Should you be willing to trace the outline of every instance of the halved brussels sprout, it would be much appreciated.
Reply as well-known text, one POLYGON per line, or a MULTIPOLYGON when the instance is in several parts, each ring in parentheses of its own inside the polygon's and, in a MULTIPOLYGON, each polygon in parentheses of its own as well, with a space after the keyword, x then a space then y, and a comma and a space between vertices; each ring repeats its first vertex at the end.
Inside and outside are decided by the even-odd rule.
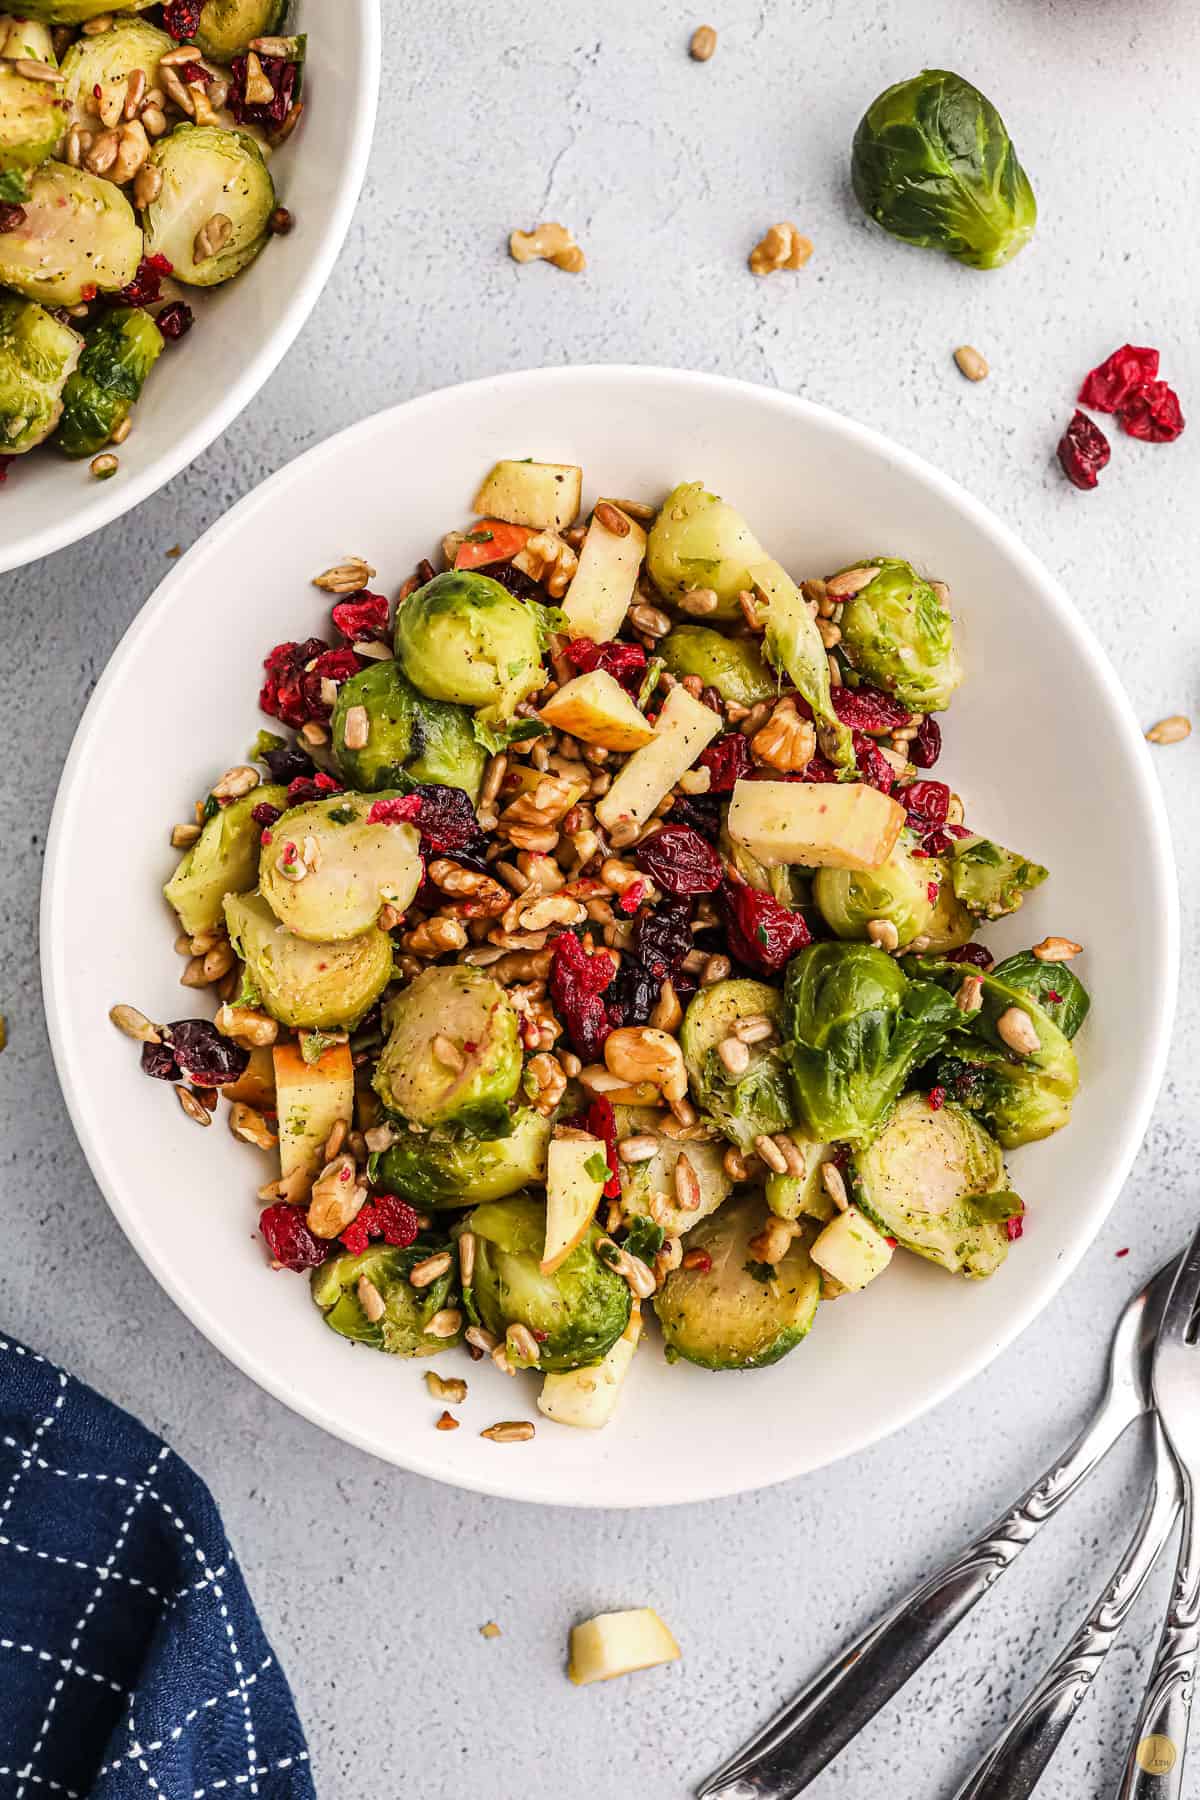
POLYGON ((501 986, 481 971, 464 964, 428 967, 384 1009, 389 1036, 374 1074, 374 1087, 387 1108, 411 1123, 426 1128, 455 1124, 484 1136, 499 1136, 511 1127, 510 1106, 520 1081, 522 1057, 517 1014, 501 986))
POLYGON ((1020 1213, 1022 1204, 1009 1191, 1000 1147, 965 1109, 949 1101, 935 1111, 924 1094, 910 1093, 899 1101, 881 1132, 870 1145, 857 1151, 852 1168, 858 1206, 885 1235, 895 1238, 901 1246, 952 1272, 978 1278, 992 1274, 1009 1251, 1005 1220, 1020 1213))
POLYGON ((138 12, 153 4, 154 0, 104 0, 20 0, 21 12, 24 17, 49 24, 79 24, 104 14, 138 12))
POLYGON ((83 354, 63 392, 63 414, 56 440, 58 448, 72 458, 92 456, 109 441, 113 433, 129 415, 150 370, 161 351, 165 341, 150 313, 141 308, 121 307, 108 310, 87 334, 83 354))
MULTIPOLYGON (((254 260, 269 239, 268 222, 276 202, 273 182, 256 139, 243 131, 181 123, 155 145, 151 161, 163 179, 160 193, 144 212, 146 256, 163 255, 171 262, 174 280, 206 288, 227 281, 254 260), (224 220, 230 228, 218 247, 208 252, 201 236, 214 220, 224 220)), ((210 229, 209 243, 217 242, 210 229)))
POLYGON ((79 360, 84 344, 78 334, 36 303, 0 294, 0 452, 19 455, 44 441, 54 429, 61 415, 63 390, 79 360))
POLYGON ((331 1030, 355 1026, 387 987, 393 972, 393 945, 387 933, 375 927, 340 943, 318 943, 297 937, 281 925, 260 894, 228 894, 223 908, 231 942, 246 966, 247 977, 258 994, 261 1005, 272 1017, 289 1026, 317 1030, 331 1030))
POLYGON ((920 933, 926 950, 935 956, 959 948, 972 940, 976 922, 955 894, 948 861, 932 857, 925 865, 931 882, 937 884, 938 896, 930 916, 920 933))
POLYGON ((724 1203, 733 1185, 723 1166, 724 1145, 700 1140, 684 1142, 659 1134, 662 1115, 651 1108, 616 1106, 615 1111, 618 1138, 648 1133, 658 1138, 658 1150, 652 1159, 637 1163, 620 1163, 621 1205, 626 1216, 653 1218, 670 1236, 682 1236, 724 1203), (698 1203, 690 1209, 679 1204, 675 1180, 676 1165, 682 1155, 686 1155, 697 1179, 698 1203), (651 1214, 651 1203, 657 1195, 660 1201, 651 1214))
POLYGON ((915 839, 908 831, 902 833, 886 862, 877 869, 868 871, 820 868, 813 878, 813 899, 830 929, 841 939, 868 939, 868 923, 884 919, 895 926, 901 947, 926 931, 941 891, 930 875, 930 860, 914 858, 915 839))
POLYGON ((485 709, 498 723, 508 719, 517 705, 544 684, 546 677, 542 663, 543 617, 536 604, 518 599, 490 577, 476 572, 449 571, 435 577, 398 606, 395 627, 395 654, 407 678, 428 698, 485 709))
POLYGON ((265 803, 277 808, 286 807, 286 788, 279 785, 261 785, 217 810, 206 820, 198 840, 183 854, 174 873, 162 891, 179 916, 181 926, 191 937, 211 930, 222 922, 225 895, 253 890, 257 882, 262 827, 253 818, 254 808, 265 803))
POLYGON ((674 627, 658 647, 668 672, 680 679, 690 675, 698 676, 705 685, 714 687, 723 700, 750 708, 779 692, 779 680, 765 663, 754 640, 750 638, 733 638, 705 626, 681 624, 674 627))
POLYGON ((479 793, 487 755, 474 737, 471 716, 466 708, 427 698, 414 687, 393 659, 374 662, 340 686, 331 726, 335 761, 346 783, 361 791, 375 791, 400 784, 405 776, 422 783, 435 783, 462 788, 475 802, 479 793), (346 747, 345 736, 347 713, 360 706, 367 711, 368 737, 366 745, 356 749, 346 747))
POLYGON ((806 1237, 795 1237, 784 1258, 774 1267, 754 1261, 749 1241, 761 1230, 768 1216, 760 1194, 753 1192, 729 1202, 695 1229, 688 1247, 707 1251, 711 1267, 674 1270, 652 1301, 663 1332, 668 1360, 681 1358, 714 1371, 760 1368, 778 1361, 806 1336, 815 1318, 820 1296, 820 1275, 810 1258, 806 1237))
POLYGON ((871 104, 854 134, 851 180, 861 207, 887 231, 910 244, 943 250, 963 263, 982 269, 996 268, 1013 258, 1032 235, 1037 215, 1036 200, 1000 114, 981 92, 962 77, 944 70, 927 70, 888 89, 871 104))
POLYGON ((992 978, 1030 994, 1069 1040, 1074 1038, 1087 1016, 1091 1004, 1089 992, 1067 963, 1042 961, 1027 950, 1010 956, 993 969, 992 978))
POLYGON ((913 1069, 936 1053, 963 1018, 950 995, 929 980, 910 980, 893 958, 871 945, 827 941, 805 947, 789 964, 785 985, 793 1087, 801 1114, 812 1135, 831 1141, 868 1139, 904 1087, 913 1069))
POLYGON ((236 57, 244 55, 255 38, 277 36, 284 29, 289 0, 203 0, 195 41, 206 57, 228 66, 236 57))
POLYGON ((938 590, 901 558, 867 558, 850 566, 857 568, 877 567, 879 573, 844 604, 840 621, 841 649, 854 668, 872 684, 917 712, 944 710, 964 677, 955 647, 951 614, 938 590))
POLYGON ((546 1239, 546 1213, 543 1201, 516 1197, 476 1207, 463 1223, 475 1236, 475 1261, 471 1285, 463 1296, 482 1324, 502 1340, 509 1324, 521 1323, 534 1333, 539 1345, 538 1368, 544 1371, 571 1369, 599 1362, 627 1327, 633 1299, 626 1281, 603 1263, 595 1251, 604 1234, 593 1224, 581 1241, 550 1275, 539 1267, 546 1239))
POLYGON ((100 129, 100 115, 106 111, 110 119, 124 104, 129 76, 136 70, 144 71, 147 88, 157 87, 159 58, 178 47, 166 32, 143 18, 119 18, 104 31, 79 37, 69 49, 61 67, 65 82, 61 91, 70 109, 70 121, 94 131, 100 129))
POLYGON ((1049 878, 1047 869, 985 838, 976 836, 959 840, 956 844, 950 866, 954 891, 961 904, 976 918, 999 918, 1020 909, 1025 894, 1049 878))
POLYGON ((29 197, 22 201, 22 222, 0 233, 0 284, 53 307, 77 305, 86 298, 124 288, 135 276, 143 248, 142 234, 126 197, 113 183, 58 161, 45 162, 29 176, 29 197))
POLYGON ((315 1269, 311 1279, 311 1293, 327 1324, 340 1335, 391 1354, 408 1357, 438 1354, 461 1340, 461 1331, 449 1338, 430 1335, 428 1328, 435 1315, 454 1304, 455 1261, 448 1272, 421 1289, 413 1286, 409 1278, 413 1266, 446 1246, 427 1243, 404 1248, 372 1247, 362 1254, 338 1256, 315 1269), (368 1281, 383 1301, 384 1311, 379 1320, 369 1320, 359 1294, 359 1282, 368 1281))
MULTIPOLYGON (((4 20, 0 19, 0 31, 4 60, 0 62, 0 175, 33 169, 49 158, 66 130, 68 110, 61 86, 56 82, 33 79, 16 72, 15 60, 45 61, 53 68, 53 58, 35 54, 40 45, 22 43, 20 28, 14 40, 12 27, 19 23, 12 21, 6 38, 4 20)), ((35 26, 24 27, 32 38, 41 28, 35 26)))
POLYGON ((518 1108, 512 1115, 512 1132, 505 1137, 491 1138, 440 1131, 404 1134, 387 1150, 378 1154, 372 1161, 372 1179, 379 1189, 397 1192, 421 1207, 433 1208, 465 1206, 504 1198, 527 1186, 545 1182, 551 1121, 529 1108, 518 1108))
POLYGON ((676 601, 693 588, 708 588, 717 594, 718 607, 711 617, 733 619, 740 617, 738 592, 752 587, 749 566, 764 559, 765 552, 740 512, 717 496, 706 491, 702 482, 680 483, 665 500, 649 532, 645 567, 657 590, 669 601, 676 601))
POLYGON ((321 943, 347 940, 375 924, 385 904, 403 913, 420 885, 423 867, 419 850, 419 834, 413 825, 370 821, 371 797, 343 792, 287 810, 264 837, 259 866, 260 891, 282 923, 299 936, 321 943))
POLYGON ((800 1153, 805 1167, 802 1174, 768 1174, 765 1184, 765 1197, 770 1211, 783 1218, 793 1219, 805 1216, 824 1222, 833 1217, 836 1207, 824 1184, 821 1172, 824 1164, 832 1158, 834 1146, 811 1137, 800 1128, 793 1128, 787 1135, 800 1153))
POLYGON ((779 991, 753 979, 732 978, 699 989, 689 1003, 679 1035, 694 1099, 733 1143, 743 1150, 750 1149, 756 1136, 786 1129, 794 1120, 785 1053, 780 1042, 784 1007, 779 991), (749 1062, 741 1074, 732 1074, 719 1055, 718 1046, 733 1034, 735 1026, 753 1019, 766 1019, 774 1034, 748 1046, 749 1062))

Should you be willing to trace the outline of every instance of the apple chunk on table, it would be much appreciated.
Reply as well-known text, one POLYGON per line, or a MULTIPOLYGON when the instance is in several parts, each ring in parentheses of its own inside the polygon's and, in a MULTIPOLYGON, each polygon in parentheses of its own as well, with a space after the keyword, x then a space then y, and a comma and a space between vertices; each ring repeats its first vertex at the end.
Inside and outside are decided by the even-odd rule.
POLYGON ((865 783, 801 783, 741 780, 735 784, 727 817, 728 835, 767 867, 787 864, 869 871, 881 867, 893 850, 906 816, 902 805, 865 783))

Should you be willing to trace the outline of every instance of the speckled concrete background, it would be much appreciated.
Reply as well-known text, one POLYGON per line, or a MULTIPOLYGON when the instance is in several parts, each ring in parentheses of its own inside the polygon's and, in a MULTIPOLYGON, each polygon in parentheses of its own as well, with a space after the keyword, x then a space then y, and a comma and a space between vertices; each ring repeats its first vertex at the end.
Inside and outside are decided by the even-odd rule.
MULTIPOLYGON (((915 447, 991 504, 1063 578, 1118 667, 1140 718, 1199 709, 1194 570, 1200 548, 1200 430, 1161 450, 1118 440, 1100 492, 1080 496, 1060 479, 1050 456, 1081 372, 1123 340, 1159 344, 1186 404, 1200 410, 1195 94, 1200 71, 1200 16, 1187 0, 994 0, 954 8, 926 0, 713 0, 721 47, 707 67, 687 60, 691 7, 617 0, 589 9, 390 0, 379 135, 341 269, 282 369, 224 439, 164 492, 102 535, 0 582, 9 777, 1 807, 0 990, 11 1040, 1 1063, 0 1320, 164 1431, 214 1486, 307 1723, 322 1800, 386 1796, 676 1800, 837 1645, 1017 1492, 1076 1426, 1100 1378, 1104 1342, 1122 1299, 1182 1238, 1194 1212, 1200 1040, 1186 976, 1172 1071, 1128 1191, 1068 1290, 992 1371, 899 1439, 807 1481, 734 1502, 640 1515, 545 1513, 436 1488, 332 1443, 258 1391, 198 1338, 136 1259, 95 1191, 63 1111, 43 1030, 34 943, 42 848, 55 787, 78 714, 120 635, 166 569, 166 549, 193 541, 235 499, 304 447, 383 404, 494 369, 579 360, 664 362, 733 373, 825 401, 915 447), (961 69, 1001 105, 1037 188, 1043 218, 1034 244, 1009 271, 985 276, 892 244, 867 228, 848 194, 847 149, 857 117, 875 91, 926 64, 961 69), (685 1647, 681 1666, 579 1693, 562 1674, 567 1624, 588 1611, 649 1602, 657 1604, 685 1647), (505 233, 546 216, 570 223, 590 257, 581 279, 505 259, 505 233), (791 217, 817 246, 806 271, 755 282, 744 259, 763 227, 791 217), (971 388, 949 361, 964 340, 986 352, 994 376, 971 388), (476 1627, 493 1617, 505 1635, 485 1643, 476 1627)), ((1067 1633, 1117 1554, 1139 1506, 1134 1450, 1127 1445, 938 1658, 811 1791, 815 1796, 945 1798, 1067 1633)), ((1044 1789, 1058 1800, 1093 1800, 1112 1791, 1164 1591, 1157 1580, 1062 1749, 1044 1789)), ((1195 923, 1196 748, 1158 753, 1183 871, 1185 939, 1195 923)), ((146 753, 170 726, 170 696, 145 695, 146 753)), ((1137 881, 1113 820, 1113 881, 1137 881)))

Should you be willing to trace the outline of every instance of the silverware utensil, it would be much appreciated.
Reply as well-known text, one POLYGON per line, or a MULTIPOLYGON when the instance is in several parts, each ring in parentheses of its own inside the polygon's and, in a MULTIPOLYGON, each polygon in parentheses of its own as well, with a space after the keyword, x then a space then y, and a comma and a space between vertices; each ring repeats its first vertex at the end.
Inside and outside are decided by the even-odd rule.
MULTIPOLYGON (((1154 1343, 1179 1260, 1174 1259, 1124 1308, 1111 1343, 1106 1389, 1096 1411, 1070 1446, 1004 1514, 864 1632, 697 1789, 698 1800, 794 1800, 908 1680, 1013 1562, 1046 1522, 1063 1507, 1132 1422, 1151 1410, 1151 1371, 1154 1343)), ((1157 1793, 1154 1800, 1175 1800, 1157 1793)))
POLYGON ((1185 1252, 1162 1319, 1153 1366, 1153 1392, 1158 1415, 1181 1470, 1183 1497, 1183 1521, 1176 1573, 1172 1592, 1119 1791, 1119 1800, 1179 1800, 1200 1642, 1200 1518, 1197 1507, 1196 1486, 1200 1473, 1200 1228, 1185 1252))

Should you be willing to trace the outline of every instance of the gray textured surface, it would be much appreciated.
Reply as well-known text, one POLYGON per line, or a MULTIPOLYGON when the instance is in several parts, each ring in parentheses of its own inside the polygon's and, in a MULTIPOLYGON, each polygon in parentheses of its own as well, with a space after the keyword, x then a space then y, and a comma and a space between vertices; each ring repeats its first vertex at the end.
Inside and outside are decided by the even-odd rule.
MULTIPOLYGON (((214 1487, 307 1721, 322 1800, 389 1794, 675 1799, 842 1640, 1015 1492, 1075 1426, 1096 1384, 1106 1335, 1124 1294, 1182 1237, 1192 1213, 1200 1043, 1186 979, 1172 1070, 1129 1189, 1069 1289, 994 1369, 899 1439, 817 1477, 737 1502, 640 1515, 541 1513, 433 1487, 331 1443, 262 1394, 197 1337, 139 1264, 93 1187, 63 1111, 44 1038, 34 950, 42 845, 55 787, 78 713, 120 635, 165 570, 168 546, 190 542, 268 470, 382 403, 494 369, 576 360, 667 362, 736 374, 825 401, 920 450, 996 508, 1062 577, 1115 661, 1141 719, 1197 709, 1198 430, 1164 450, 1118 441, 1100 492, 1085 498, 1062 483, 1049 457, 1080 373, 1120 341, 1157 342, 1185 401, 1200 407, 1200 347, 1194 331, 1200 177, 1193 139, 1200 17, 1184 0, 1006 0, 955 9, 926 0, 719 1, 717 58, 704 68, 687 61, 690 8, 617 0, 583 11, 518 0, 488 12, 435 1, 391 6, 379 134, 341 272, 280 372, 228 435, 158 497, 99 537, 0 582, 10 773, 0 811, 0 988, 11 1039, 1 1064, 0 1320, 165 1431, 214 1487), (845 149, 862 104, 926 62, 974 77, 1006 113, 1042 203, 1039 237, 1010 271, 984 276, 893 245, 867 230, 847 193, 845 149), (587 1692, 570 1689, 562 1669, 567 1624, 594 1609, 657 1604, 685 1647, 683 1665, 587 1692), (504 234, 545 216, 570 223, 590 256, 583 279, 506 260, 504 234), (743 264, 762 227, 792 217, 817 245, 808 270, 756 283, 743 264), (949 362, 963 340, 985 350, 994 378, 970 388, 949 362), (476 1632, 491 1617, 505 1630, 493 1643, 476 1632)), ((812 1790, 815 1796, 946 1798, 1070 1626, 1136 1516, 1135 1462, 1128 1446, 908 1692, 812 1790)), ((1112 1790, 1162 1592, 1159 1579, 1061 1752, 1045 1791, 1062 1800, 1091 1800, 1112 1790)), ((1158 756, 1183 870, 1185 944, 1195 924, 1196 749, 1187 745, 1158 756)), ((147 697, 146 755, 170 715, 147 697)), ((1120 819, 1113 819, 1114 880, 1137 880, 1119 861, 1120 819)))

